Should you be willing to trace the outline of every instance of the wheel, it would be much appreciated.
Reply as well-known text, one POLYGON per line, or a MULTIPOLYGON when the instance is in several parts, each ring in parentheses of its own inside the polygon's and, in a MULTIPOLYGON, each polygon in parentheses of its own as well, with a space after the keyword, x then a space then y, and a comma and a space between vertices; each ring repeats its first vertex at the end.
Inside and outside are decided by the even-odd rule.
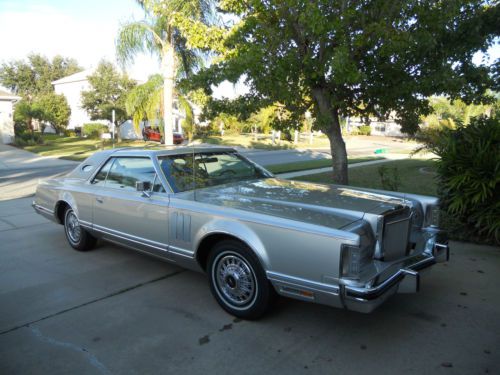
POLYGON ((143 135, 143 141, 147 142, 149 140, 147 136, 145 135, 143 135))
POLYGON ((253 252, 245 245, 235 240, 225 240, 216 244, 209 254, 208 263, 209 283, 211 291, 218 303, 228 312, 237 317, 245 319, 256 319, 260 317, 267 311, 275 297, 275 292, 257 258, 253 252))
POLYGON ((69 207, 66 209, 64 217, 64 225, 66 237, 70 245, 75 249, 79 251, 84 251, 91 250, 95 245, 97 240, 90 233, 80 226, 79 221, 73 209, 69 207))
POLYGON ((164 144, 164 139, 162 136, 160 139, 160 144, 164 144))

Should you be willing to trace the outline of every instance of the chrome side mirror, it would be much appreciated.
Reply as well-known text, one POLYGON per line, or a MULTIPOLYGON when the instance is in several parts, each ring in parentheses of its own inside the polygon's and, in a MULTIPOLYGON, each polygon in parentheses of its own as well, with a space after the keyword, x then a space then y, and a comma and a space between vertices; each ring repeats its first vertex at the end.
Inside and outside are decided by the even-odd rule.
POLYGON ((141 192, 143 197, 145 197, 150 198, 151 194, 151 182, 147 181, 140 181, 136 182, 136 191, 141 192))

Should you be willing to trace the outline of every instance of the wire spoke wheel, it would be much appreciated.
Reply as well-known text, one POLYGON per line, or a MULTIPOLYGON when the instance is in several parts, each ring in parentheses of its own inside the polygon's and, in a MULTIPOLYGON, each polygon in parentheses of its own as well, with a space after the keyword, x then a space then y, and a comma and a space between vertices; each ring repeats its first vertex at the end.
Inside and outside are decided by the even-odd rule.
POLYGON ((240 241, 229 239, 218 242, 213 246, 208 257, 207 267, 210 289, 215 298, 222 308, 234 316, 244 319, 258 319, 267 311, 276 295, 272 286, 267 277, 262 265, 253 250, 240 241))
POLYGON ((66 217, 66 231, 69 238, 73 243, 79 243, 81 236, 82 231, 79 223, 78 219, 73 211, 69 211, 66 217))
POLYGON ((230 304, 238 306, 243 306, 251 303, 256 293, 257 286, 254 273, 250 265, 242 258, 234 254, 226 254, 222 253, 217 259, 215 265, 216 286, 223 296, 230 304))

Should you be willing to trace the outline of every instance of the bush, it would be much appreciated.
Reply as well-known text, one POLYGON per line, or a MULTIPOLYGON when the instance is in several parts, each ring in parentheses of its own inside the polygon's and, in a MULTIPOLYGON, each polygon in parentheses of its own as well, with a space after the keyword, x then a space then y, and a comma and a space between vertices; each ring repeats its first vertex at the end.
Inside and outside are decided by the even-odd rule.
POLYGON ((109 130, 108 126, 105 125, 100 123, 88 123, 83 125, 82 130, 82 134, 90 138, 98 138, 104 133, 108 132, 109 130))
POLYGON ((500 243, 500 122, 498 118, 488 118, 481 116, 472 119, 469 126, 460 126, 455 130, 446 128, 440 129, 439 133, 422 139, 426 143, 426 148, 440 157, 437 164, 437 170, 440 182, 438 192, 441 202, 441 207, 448 215, 446 221, 449 231, 459 239, 484 241, 488 243, 500 243))
POLYGON ((16 146, 20 147, 31 146, 44 143, 44 140, 41 134, 37 133, 25 132, 23 132, 15 136, 13 144, 16 146))
POLYGON ((398 168, 396 167, 391 168, 383 165, 378 168, 378 171, 383 189, 391 191, 398 191, 401 184, 401 180, 398 168))
POLYGON ((371 127, 368 125, 363 125, 359 127, 358 128, 358 135, 363 135, 367 136, 371 135, 371 127))

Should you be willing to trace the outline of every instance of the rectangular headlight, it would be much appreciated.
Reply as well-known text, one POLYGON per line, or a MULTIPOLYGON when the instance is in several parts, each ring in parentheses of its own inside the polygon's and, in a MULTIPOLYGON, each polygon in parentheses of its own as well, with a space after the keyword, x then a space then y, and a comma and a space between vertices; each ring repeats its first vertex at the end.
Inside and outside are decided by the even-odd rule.
POLYGON ((429 226, 438 227, 439 223, 440 209, 438 205, 429 205, 426 210, 425 219, 425 226, 429 226))
POLYGON ((350 278, 356 279, 359 278, 361 267, 361 248, 347 245, 342 245, 341 254, 341 265, 340 269, 341 277, 350 278))

